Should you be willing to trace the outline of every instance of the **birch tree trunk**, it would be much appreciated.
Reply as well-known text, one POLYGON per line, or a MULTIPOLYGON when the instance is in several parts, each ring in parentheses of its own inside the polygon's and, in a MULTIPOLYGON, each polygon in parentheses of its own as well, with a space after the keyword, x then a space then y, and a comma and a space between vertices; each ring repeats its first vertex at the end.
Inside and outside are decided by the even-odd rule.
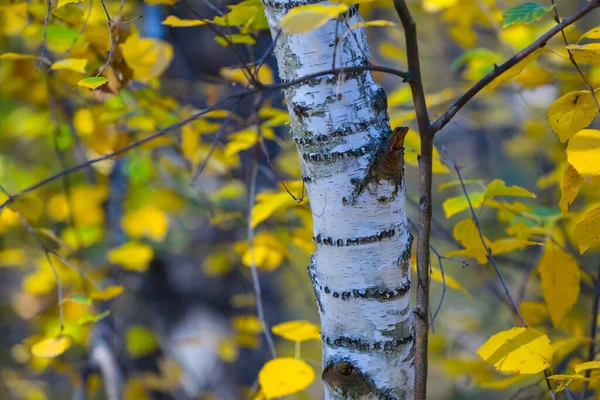
MULTIPOLYGON (((313 213, 316 248, 309 270, 321 316, 323 347, 323 376, 326 399, 409 399, 413 398, 414 338, 413 318, 410 300, 410 281, 409 262, 412 237, 407 228, 405 209, 405 186, 403 176, 403 149, 390 129, 386 94, 375 82, 370 72, 363 71, 308 79, 284 89, 291 118, 291 129, 296 142, 313 213)), ((348 28, 361 20, 355 5, 348 13, 316 30, 302 34, 278 34, 281 19, 288 8, 316 2, 312 0, 263 0, 273 38, 277 38, 275 49, 281 81, 289 82, 310 74, 331 69, 335 55, 335 69, 369 65, 368 52, 362 27, 348 32, 348 28)))

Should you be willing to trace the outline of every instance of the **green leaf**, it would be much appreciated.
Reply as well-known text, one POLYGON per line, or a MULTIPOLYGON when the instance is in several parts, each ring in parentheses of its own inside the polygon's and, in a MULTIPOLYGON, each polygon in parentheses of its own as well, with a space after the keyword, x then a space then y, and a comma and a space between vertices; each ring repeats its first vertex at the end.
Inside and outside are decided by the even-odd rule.
POLYGON ((528 2, 512 8, 503 13, 503 29, 517 23, 530 24, 539 20, 543 17, 544 14, 550 11, 554 8, 554 5, 544 6, 532 2, 528 2))
POLYGON ((108 80, 107 78, 98 76, 100 77, 91 77, 83 79, 78 82, 78 85, 84 87, 91 89, 95 89, 105 84, 108 80))

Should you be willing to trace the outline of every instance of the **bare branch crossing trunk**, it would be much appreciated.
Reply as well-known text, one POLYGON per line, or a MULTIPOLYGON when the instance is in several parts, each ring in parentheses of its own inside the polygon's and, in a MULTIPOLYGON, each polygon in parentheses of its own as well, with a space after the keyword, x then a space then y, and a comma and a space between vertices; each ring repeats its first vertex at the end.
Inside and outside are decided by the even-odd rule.
MULTIPOLYGON (((321 318, 323 345, 323 375, 326 399, 413 399, 414 337, 413 316, 410 299, 410 251, 412 239, 407 227, 405 208, 405 185, 403 177, 403 129, 391 130, 387 110, 387 97, 367 70, 308 79, 284 90, 291 118, 291 129, 296 142, 313 213, 315 242, 317 247, 308 270, 313 283, 321 318)), ((331 68, 341 69, 368 65, 368 51, 362 28, 348 29, 361 20, 356 5, 338 20, 332 20, 318 29, 302 34, 278 34, 281 19, 288 9, 316 1, 263 0, 273 38, 277 38, 275 49, 281 80, 287 82, 331 68)))

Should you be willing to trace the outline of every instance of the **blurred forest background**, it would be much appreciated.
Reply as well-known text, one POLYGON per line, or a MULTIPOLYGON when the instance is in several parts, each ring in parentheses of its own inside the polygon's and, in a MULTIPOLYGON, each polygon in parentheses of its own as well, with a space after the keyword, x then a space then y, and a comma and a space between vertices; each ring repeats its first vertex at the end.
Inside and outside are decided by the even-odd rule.
MULTIPOLYGON (((313 249, 311 215, 304 192, 296 149, 287 126, 287 109, 278 90, 221 101, 249 85, 240 63, 252 64, 268 53, 271 39, 258 1, 249 1, 235 13, 237 1, 193 0, 104 1, 96 0, 0 1, 0 78, 0 201, 66 169, 140 141, 210 106, 211 112, 118 155, 62 176, 28 192, 0 212, 0 397, 4 399, 109 399, 102 377, 105 361, 126 387, 126 399, 232 399, 256 396, 258 371, 271 356, 257 316, 248 240, 252 236, 267 324, 303 319, 319 325, 314 295, 306 270, 313 249), (34 356, 31 345, 62 330, 74 341, 65 353, 53 359, 34 356), (161 23, 168 17, 223 22, 189 26, 161 23), (82 79, 99 75, 107 79, 80 85, 82 79)), ((571 365, 587 360, 595 279, 600 261, 597 251, 580 255, 571 233, 575 219, 565 219, 559 206, 561 177, 566 167, 565 149, 547 123, 548 108, 560 95, 585 88, 578 73, 568 61, 560 35, 549 41, 548 51, 516 78, 480 95, 437 136, 434 166, 433 277, 431 302, 434 312, 444 297, 432 328, 429 395, 430 399, 537 398, 548 394, 538 375, 502 376, 475 353, 493 333, 518 325, 491 266, 460 255, 437 257, 463 248, 453 233, 454 224, 470 216, 465 208, 453 208, 448 199, 464 199, 455 172, 440 160, 448 157, 456 162, 474 197, 494 178, 527 189, 538 197, 511 203, 513 208, 481 207, 479 217, 486 237, 507 237, 506 228, 524 226, 547 229, 577 258, 581 273, 581 290, 577 303, 557 325, 551 323, 536 269, 544 248, 535 244, 497 257, 510 287, 530 325, 551 333, 555 348, 555 373, 565 373, 571 365)), ((409 2, 419 28, 423 79, 432 118, 436 118, 461 94, 495 65, 512 56, 557 23, 548 14, 535 23, 502 28, 502 11, 522 2, 509 0, 415 0, 409 2)), ((373 63, 406 70, 403 33, 389 0, 376 0, 359 6, 364 20, 389 20, 398 25, 366 27, 373 63)), ((373 74, 387 92, 391 124, 416 127, 409 87, 394 75, 373 74)), ((412 130, 407 138, 406 170, 409 219, 418 221, 418 135, 412 130)), ((318 379, 294 398, 321 398, 319 340, 303 341, 301 357, 314 367, 318 379)), ((598 11, 564 32, 571 44, 598 22, 598 11)), ((268 55, 257 76, 264 85, 278 82, 275 58, 268 55)), ((600 198, 600 185, 587 185, 572 207, 579 217, 587 200, 600 198)), ((274 335, 277 356, 293 356, 298 351, 293 342, 274 335)), ((579 9, 586 1, 557 1, 557 8, 564 17, 579 9)), ((600 86, 600 66, 583 67, 593 89, 600 86)))

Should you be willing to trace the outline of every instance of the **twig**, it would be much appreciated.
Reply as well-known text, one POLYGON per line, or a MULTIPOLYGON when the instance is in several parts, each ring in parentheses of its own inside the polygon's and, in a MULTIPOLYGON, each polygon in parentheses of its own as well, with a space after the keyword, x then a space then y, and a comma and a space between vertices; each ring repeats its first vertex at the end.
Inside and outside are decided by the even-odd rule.
POLYGON ((271 333, 265 319, 264 310, 262 300, 262 295, 258 273, 255 259, 253 242, 254 240, 254 229, 252 225, 252 215, 256 193, 256 187, 258 171, 258 160, 256 160, 252 167, 250 184, 248 210, 248 225, 247 232, 249 249, 251 256, 251 267, 253 287, 255 292, 257 315, 261 323, 266 340, 272 357, 276 357, 275 347, 271 333))
MULTIPOLYGON (((573 65, 582 79, 586 88, 590 93, 595 104, 600 113, 600 105, 597 98, 593 88, 576 61, 571 50, 566 48, 570 61, 573 65)), ((554 15, 554 19, 558 25, 560 23, 560 19, 555 0, 550 0, 553 6, 554 15)), ((561 29, 561 33, 565 46, 569 45, 566 35, 563 29, 561 29)))
POLYGON ((420 180, 419 224, 420 228, 417 243, 417 299, 415 312, 416 316, 416 342, 414 395, 416 400, 426 400, 428 364, 429 292, 430 241, 432 212, 432 167, 433 135, 429 118, 421 76, 420 62, 416 24, 405 1, 406 0, 394 0, 394 5, 404 28, 406 45, 408 67, 410 78, 409 82, 416 114, 421 142, 421 152, 419 160, 420 180))
MULTIPOLYGON (((596 351, 595 342, 597 331, 599 309, 600 295, 600 262, 598 266, 598 271, 597 275, 595 279, 595 290, 591 326, 591 331, 590 335, 591 341, 589 349, 587 361, 593 361, 595 357, 596 351)), ((589 381, 584 381, 582 392, 582 396, 584 399, 587 395, 589 385, 589 381)), ((587 370, 585 374, 586 378, 589 378, 591 371, 587 370)))
POLYGON ((600 7, 600 0, 592 0, 579 10, 549 30, 533 43, 511 58, 501 65, 497 66, 493 70, 480 80, 454 103, 445 113, 432 124, 431 133, 433 135, 439 131, 475 96, 495 79, 524 59, 536 50, 544 47, 550 39, 567 27, 574 23, 593 10, 600 7))
POLYGON ((38 65, 38 70, 41 69, 43 62, 42 60, 46 58, 45 55, 46 55, 47 47, 47 29, 50 21, 51 15, 51 10, 52 4, 51 0, 46 0, 47 8, 46 16, 45 19, 44 24, 43 39, 40 51, 40 56, 39 58, 40 62, 38 65))

